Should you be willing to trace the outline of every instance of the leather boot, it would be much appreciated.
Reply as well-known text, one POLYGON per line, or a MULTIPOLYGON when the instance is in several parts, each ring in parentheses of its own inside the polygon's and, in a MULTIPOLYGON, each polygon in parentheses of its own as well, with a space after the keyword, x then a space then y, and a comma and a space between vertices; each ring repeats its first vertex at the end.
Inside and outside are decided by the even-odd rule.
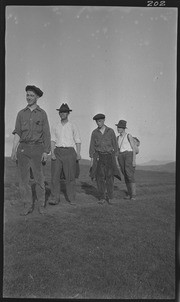
POLYGON ((130 183, 131 191, 131 200, 136 200, 136 184, 134 183, 130 183))
POLYGON ((130 199, 131 197, 131 188, 130 183, 126 182, 127 191, 127 195, 123 198, 126 199, 130 199))

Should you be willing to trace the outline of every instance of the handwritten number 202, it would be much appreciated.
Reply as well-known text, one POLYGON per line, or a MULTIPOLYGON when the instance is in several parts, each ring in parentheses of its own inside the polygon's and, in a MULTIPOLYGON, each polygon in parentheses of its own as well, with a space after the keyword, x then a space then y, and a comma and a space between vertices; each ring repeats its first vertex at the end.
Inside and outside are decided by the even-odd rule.
POLYGON ((154 1, 156 2, 152 1, 147 1, 147 6, 165 6, 165 1, 159 1, 161 2, 158 1, 154 1))

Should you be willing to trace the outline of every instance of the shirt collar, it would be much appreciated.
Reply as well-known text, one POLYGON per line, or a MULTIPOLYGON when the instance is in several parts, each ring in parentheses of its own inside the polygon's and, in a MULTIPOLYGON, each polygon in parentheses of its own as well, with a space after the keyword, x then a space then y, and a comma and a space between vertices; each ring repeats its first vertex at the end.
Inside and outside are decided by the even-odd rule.
MULTIPOLYGON (((38 104, 37 106, 33 111, 39 110, 40 112, 41 110, 41 109, 38 104)), ((28 105, 24 108, 24 110, 25 112, 28 108, 30 111, 30 107, 29 109, 28 105)))
MULTIPOLYGON (((105 125, 105 129, 104 133, 108 131, 109 130, 109 126, 108 128, 105 124, 104 127, 105 125)), ((97 126, 97 131, 101 132, 102 133, 98 127, 97 126)))

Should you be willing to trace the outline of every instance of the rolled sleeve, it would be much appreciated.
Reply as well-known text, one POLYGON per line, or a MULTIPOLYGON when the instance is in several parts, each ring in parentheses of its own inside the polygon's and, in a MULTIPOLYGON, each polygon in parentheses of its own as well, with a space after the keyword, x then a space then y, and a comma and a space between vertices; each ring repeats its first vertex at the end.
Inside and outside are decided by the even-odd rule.
POLYGON ((13 132, 12 133, 14 136, 16 133, 20 136, 18 137, 21 137, 21 125, 20 112, 19 112, 16 119, 15 128, 13 132))

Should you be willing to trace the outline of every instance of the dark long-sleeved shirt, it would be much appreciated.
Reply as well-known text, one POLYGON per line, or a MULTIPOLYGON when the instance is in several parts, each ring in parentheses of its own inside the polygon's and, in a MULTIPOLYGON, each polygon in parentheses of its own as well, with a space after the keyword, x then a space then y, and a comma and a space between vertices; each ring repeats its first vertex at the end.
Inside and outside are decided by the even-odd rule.
POLYGON ((51 141, 49 124, 46 112, 38 106, 32 111, 26 106, 25 108, 18 112, 18 114, 16 120, 15 128, 13 132, 13 134, 17 133, 19 135, 20 139, 20 144, 21 142, 32 143, 43 143, 44 145, 44 152, 49 153, 51 149, 51 141))
POLYGON ((101 131, 97 128, 92 132, 89 150, 89 156, 92 158, 95 152, 106 152, 110 153, 114 151, 115 155, 118 155, 118 146, 116 137, 115 133, 113 129, 106 126, 105 131, 102 135, 101 131))

